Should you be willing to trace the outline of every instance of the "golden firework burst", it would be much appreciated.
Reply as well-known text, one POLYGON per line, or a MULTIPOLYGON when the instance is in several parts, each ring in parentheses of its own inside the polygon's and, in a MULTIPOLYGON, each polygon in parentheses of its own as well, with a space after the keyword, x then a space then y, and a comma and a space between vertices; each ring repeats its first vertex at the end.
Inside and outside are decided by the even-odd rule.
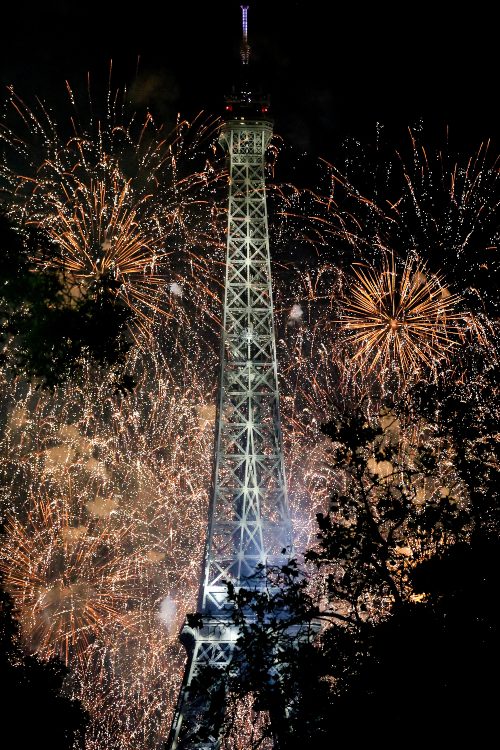
POLYGON ((467 323, 467 317, 459 312, 458 305, 461 299, 458 294, 450 292, 442 275, 431 273, 424 263, 411 256, 402 263, 391 253, 384 257, 382 269, 361 265, 354 267, 354 276, 349 295, 343 300, 340 324, 354 352, 353 359, 362 371, 368 373, 375 370, 384 377, 390 371, 395 371, 405 380, 425 367, 431 369, 447 358, 450 352, 457 344, 467 323))
MULTIPOLYGON (((117 106, 99 121, 91 121, 77 126, 78 117, 71 117, 72 131, 70 138, 42 106, 31 108, 11 89, 9 113, 16 118, 13 124, 0 123, 0 141, 4 147, 0 168, 0 185, 9 200, 9 214, 16 223, 37 229, 40 235, 48 240, 32 259, 35 265, 60 271, 70 296, 80 296, 93 286, 105 284, 132 310, 136 321, 146 323, 159 314, 177 319, 183 315, 181 301, 191 301, 198 313, 218 323, 215 311, 220 295, 218 248, 222 252, 218 186, 225 185, 225 170, 213 166, 211 146, 219 126, 219 119, 199 116, 191 122, 179 121, 172 131, 167 132, 147 114, 142 124, 128 117, 123 106, 117 106)), ((77 106, 70 89, 72 106, 77 106)))

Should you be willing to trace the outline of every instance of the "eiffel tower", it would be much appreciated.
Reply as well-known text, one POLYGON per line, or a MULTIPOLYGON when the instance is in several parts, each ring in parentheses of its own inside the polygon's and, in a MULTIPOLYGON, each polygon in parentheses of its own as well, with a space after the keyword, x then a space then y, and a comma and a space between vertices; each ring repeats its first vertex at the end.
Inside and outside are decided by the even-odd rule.
POLYGON ((291 557, 292 535, 285 476, 281 433, 265 180, 265 153, 272 135, 272 121, 269 115, 269 98, 252 92, 247 76, 250 52, 247 34, 247 6, 241 6, 243 33, 241 49, 242 83, 225 101, 226 119, 222 126, 219 139, 228 156, 229 186, 225 289, 213 478, 204 564, 198 604, 202 625, 197 627, 184 626, 180 637, 188 652, 188 660, 169 739, 169 750, 216 750, 220 744, 218 734, 200 741, 196 736, 209 707, 190 688, 194 677, 205 664, 221 669, 229 664, 239 631, 231 622, 231 607, 227 599, 226 581, 231 581, 236 588, 264 586, 255 571, 282 564, 291 557))

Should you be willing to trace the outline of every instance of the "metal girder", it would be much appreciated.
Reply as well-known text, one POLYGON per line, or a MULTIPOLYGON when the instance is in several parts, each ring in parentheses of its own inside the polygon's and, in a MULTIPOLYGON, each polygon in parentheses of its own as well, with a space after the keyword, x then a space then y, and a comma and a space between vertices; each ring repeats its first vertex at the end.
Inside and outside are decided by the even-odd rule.
POLYGON ((264 167, 265 151, 272 134, 270 121, 232 121, 223 124, 220 140, 229 155, 229 196, 225 292, 213 481, 204 566, 199 605, 204 627, 183 629, 183 637, 188 640, 188 663, 172 728, 170 748, 214 750, 220 746, 217 735, 202 741, 195 738, 206 707, 190 695, 190 684, 202 665, 222 668, 229 663, 238 632, 230 623, 226 583, 230 580, 236 588, 244 586, 256 588, 264 584, 255 574, 259 566, 279 565, 289 559, 292 551, 292 536, 284 467, 280 418, 264 167))

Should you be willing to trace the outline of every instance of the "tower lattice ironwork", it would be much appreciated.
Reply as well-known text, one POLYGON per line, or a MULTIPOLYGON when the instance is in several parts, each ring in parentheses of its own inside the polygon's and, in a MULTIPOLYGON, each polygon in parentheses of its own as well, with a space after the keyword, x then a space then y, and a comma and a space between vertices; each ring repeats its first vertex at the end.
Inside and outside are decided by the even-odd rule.
MULTIPOLYGON (((227 600, 227 580, 237 587, 266 585, 255 574, 259 566, 279 565, 290 557, 292 538, 285 476, 281 433, 265 180, 265 152, 272 135, 268 99, 252 93, 245 83, 238 92, 226 98, 227 118, 221 129, 220 142, 227 152, 229 164, 229 195, 225 290, 213 481, 203 573, 198 606, 202 619, 201 627, 184 626, 181 637, 188 650, 188 661, 173 723, 169 746, 173 750, 214 750, 220 746, 217 735, 199 741, 198 732, 208 707, 190 688, 194 677, 204 664, 222 668, 230 662, 238 632, 231 622, 231 608, 227 600)), ((243 13, 242 64, 248 65, 249 50, 246 31, 246 7, 242 7, 243 13)))

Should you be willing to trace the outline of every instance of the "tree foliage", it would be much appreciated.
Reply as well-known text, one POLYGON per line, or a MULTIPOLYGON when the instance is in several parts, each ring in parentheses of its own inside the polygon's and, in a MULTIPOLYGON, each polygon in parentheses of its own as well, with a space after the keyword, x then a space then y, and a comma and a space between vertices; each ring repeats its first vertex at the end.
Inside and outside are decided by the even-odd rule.
POLYGON ((131 312, 116 298, 116 280, 106 277, 86 288, 76 285, 68 274, 34 265, 31 259, 34 255, 49 254, 55 251, 41 234, 27 232, 25 237, 16 231, 4 215, 0 213, 0 250, 2 261, 0 268, 0 343, 2 359, 13 367, 14 371, 35 379, 39 385, 51 388, 74 376, 85 358, 94 360, 97 366, 119 368, 129 347, 126 332, 126 326, 131 312))
POLYGON ((392 745, 430 742, 436 745, 486 737, 493 729, 493 694, 490 687, 498 669, 500 657, 497 600, 499 589, 496 561, 500 552, 498 506, 498 442, 493 415, 498 414, 498 395, 494 384, 495 368, 484 362, 481 372, 474 370, 474 386, 443 374, 442 382, 417 388, 410 403, 383 410, 374 421, 361 408, 323 427, 332 441, 335 467, 339 478, 328 512, 319 515, 317 544, 307 553, 305 568, 293 561, 279 571, 268 571, 267 586, 236 590, 228 587, 240 635, 232 664, 224 675, 213 676, 232 697, 252 696, 256 711, 268 710, 276 748, 330 747, 334 741, 359 746, 377 739, 392 745))
POLYGON ((63 686, 68 677, 68 670, 59 661, 42 662, 34 656, 28 655, 23 651, 18 642, 18 628, 12 612, 12 603, 9 597, 0 587, 0 684, 2 697, 1 710, 3 732, 13 738, 17 747, 24 748, 39 746, 49 747, 53 750, 83 750, 85 727, 88 716, 79 703, 70 696, 63 686))

